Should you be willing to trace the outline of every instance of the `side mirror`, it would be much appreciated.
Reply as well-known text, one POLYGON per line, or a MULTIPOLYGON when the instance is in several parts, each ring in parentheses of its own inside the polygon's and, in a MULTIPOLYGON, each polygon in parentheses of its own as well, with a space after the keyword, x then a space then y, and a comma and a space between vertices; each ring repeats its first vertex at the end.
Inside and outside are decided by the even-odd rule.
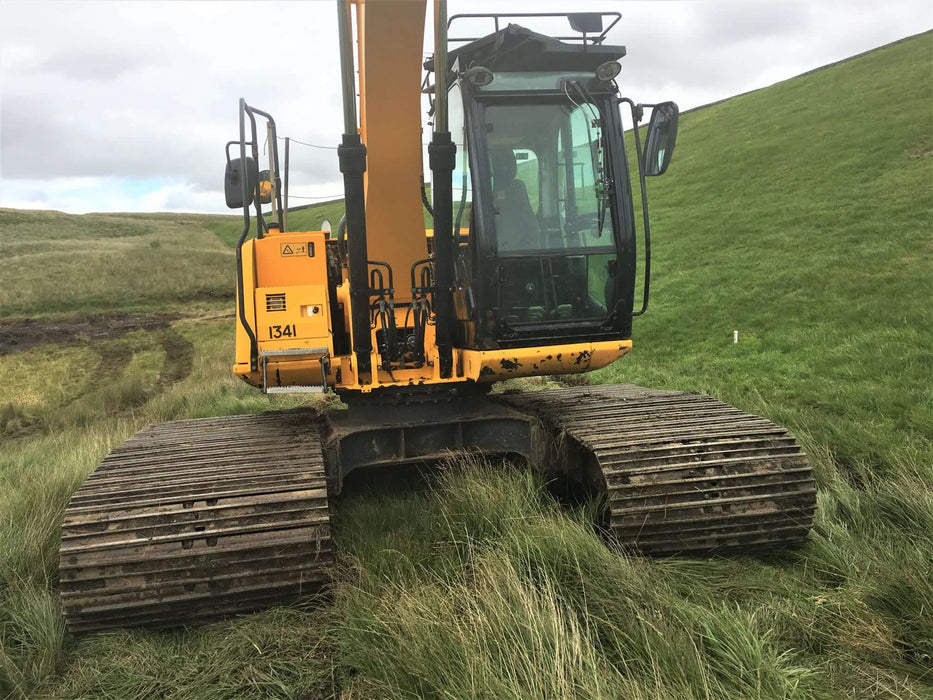
POLYGON ((247 180, 246 192, 251 201, 254 195, 257 182, 259 178, 258 170, 254 161, 251 157, 245 157, 245 166, 240 158, 232 159, 227 162, 224 179, 225 198, 227 206, 234 209, 243 207, 245 203, 242 198, 242 177, 246 176, 247 180))
POLYGON ((655 176, 664 174, 670 162, 675 146, 679 120, 679 107, 673 102, 657 103, 653 108, 647 131, 644 153, 645 176, 655 176))

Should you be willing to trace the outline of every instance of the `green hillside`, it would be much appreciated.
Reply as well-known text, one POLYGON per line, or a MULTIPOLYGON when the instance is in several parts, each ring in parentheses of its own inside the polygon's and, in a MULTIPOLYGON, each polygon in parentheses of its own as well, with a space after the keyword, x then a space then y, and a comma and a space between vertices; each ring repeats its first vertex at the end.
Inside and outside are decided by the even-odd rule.
POLYGON ((208 228, 218 217, 199 215, 151 215, 97 214, 74 216, 52 211, 0 210, 0 232, 3 240, 0 258, 0 317, 32 317, 45 314, 90 314, 120 309, 159 310, 171 305, 187 306, 214 295, 232 300, 233 290, 230 275, 234 257, 208 228))
POLYGON ((654 240, 652 302, 649 314, 635 324, 635 354, 600 374, 600 378, 708 391, 751 410, 763 410, 829 449, 834 459, 859 478, 907 464, 933 463, 929 439, 933 432, 930 385, 933 347, 933 247, 933 76, 933 35, 928 33, 848 62, 684 116, 674 163, 666 176, 649 182, 654 240), (739 330, 740 343, 732 345, 733 330, 739 330))
MULTIPOLYGON (((324 220, 331 222, 332 230, 336 232, 338 224, 344 212, 343 201, 329 202, 309 208, 289 212, 288 230, 299 231, 310 231, 319 230, 324 220)), ((243 226, 242 216, 235 217, 224 217, 213 224, 213 229, 219 238, 231 247, 234 247, 242 232, 243 226)), ((255 220, 254 217, 251 221, 251 231, 255 231, 255 220)))
MULTIPOLYGON (((805 547, 761 557, 645 560, 607 548, 588 525, 589 506, 560 508, 533 474, 507 465, 451 464, 432 487, 403 487, 386 479, 341 497, 332 508, 340 565, 333 595, 191 631, 66 636, 56 599, 58 519, 70 495, 106 453, 146 422, 293 406, 299 399, 263 396, 232 378, 232 242, 240 231, 237 217, 146 215, 73 215, 0 210, 0 275, 0 566, 0 697, 293 697, 918 698, 933 696, 933 169, 933 33, 927 33, 834 66, 683 115, 674 161, 665 177, 651 180, 653 276, 650 312, 635 322, 633 353, 589 380, 702 391, 788 426, 804 445, 819 483, 817 525, 805 547)), ((340 203, 299 212, 292 226, 313 228, 339 219, 340 203)))

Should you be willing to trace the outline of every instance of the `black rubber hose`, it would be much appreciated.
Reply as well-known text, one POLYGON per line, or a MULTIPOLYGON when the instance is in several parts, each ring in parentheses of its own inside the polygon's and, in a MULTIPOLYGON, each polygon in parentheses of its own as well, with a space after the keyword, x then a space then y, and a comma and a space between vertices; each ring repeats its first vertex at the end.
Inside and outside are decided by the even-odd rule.
POLYGON ((338 253, 341 264, 345 264, 347 259, 346 236, 346 216, 345 212, 338 223, 337 234, 337 239, 338 253))
POLYGON ((423 173, 420 177, 420 184, 422 201, 425 208, 433 219, 434 215, 434 211, 427 197, 425 179, 423 173))

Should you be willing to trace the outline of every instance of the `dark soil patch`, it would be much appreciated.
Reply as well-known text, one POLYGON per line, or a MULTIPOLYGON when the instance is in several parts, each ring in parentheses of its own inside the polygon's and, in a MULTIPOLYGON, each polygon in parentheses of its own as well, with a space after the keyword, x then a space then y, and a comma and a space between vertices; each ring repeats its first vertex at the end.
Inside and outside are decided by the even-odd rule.
POLYGON ((25 319, 16 321, 0 322, 0 355, 26 350, 39 345, 81 343, 118 338, 130 332, 141 330, 155 330, 168 328, 170 323, 180 317, 176 314, 138 314, 117 312, 110 314, 97 315, 78 320, 25 319))
POLYGON ((169 325, 175 317, 166 314, 155 316, 123 314, 117 316, 100 316, 83 321, 65 322, 50 322, 34 321, 0 326, 0 339, 4 340, 1 353, 22 350, 42 344, 85 344, 92 348, 99 357, 97 370, 81 393, 53 410, 35 412, 25 411, 11 403, 0 407, 0 437, 7 439, 38 433, 47 433, 67 425, 82 424, 100 415, 108 413, 116 414, 136 409, 190 374, 194 360, 194 346, 183 334, 169 325), (121 376, 132 359, 135 352, 120 339, 124 334, 139 330, 154 331, 150 338, 163 348, 165 356, 157 383, 150 387, 120 381, 121 376), (15 333, 15 342, 8 341, 15 333))
POLYGON ((159 380, 159 391, 163 390, 187 377, 192 370, 194 357, 194 346, 183 334, 172 328, 167 328, 158 335, 166 355, 159 380))
POLYGON ((114 343, 94 344, 93 349, 99 357, 99 362, 97 370, 92 377, 84 392, 73 400, 72 403, 85 395, 99 391, 103 387, 119 378, 131 361, 133 356, 133 351, 121 342, 114 343))

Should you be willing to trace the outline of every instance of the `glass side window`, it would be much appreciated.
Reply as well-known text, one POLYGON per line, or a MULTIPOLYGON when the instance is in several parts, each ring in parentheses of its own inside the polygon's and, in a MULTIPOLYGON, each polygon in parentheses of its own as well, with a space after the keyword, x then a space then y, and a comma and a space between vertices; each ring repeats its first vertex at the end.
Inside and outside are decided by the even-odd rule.
POLYGON ((572 254, 565 255, 511 257, 500 259, 500 302, 506 322, 511 325, 526 323, 567 322, 605 319, 615 304, 615 283, 614 272, 616 253, 572 254))
POLYGON ((452 139, 456 146, 456 157, 455 166, 452 176, 452 189, 453 219, 455 228, 469 228, 472 203, 472 188, 467 147, 464 109, 461 91, 459 84, 454 84, 449 92, 448 103, 449 127, 452 139))
POLYGON ((599 113, 593 105, 585 103, 573 107, 566 122, 558 135, 558 165, 559 171, 558 186, 562 226, 571 245, 586 247, 611 245, 611 236, 607 230, 608 198, 604 183, 604 158, 599 113))

